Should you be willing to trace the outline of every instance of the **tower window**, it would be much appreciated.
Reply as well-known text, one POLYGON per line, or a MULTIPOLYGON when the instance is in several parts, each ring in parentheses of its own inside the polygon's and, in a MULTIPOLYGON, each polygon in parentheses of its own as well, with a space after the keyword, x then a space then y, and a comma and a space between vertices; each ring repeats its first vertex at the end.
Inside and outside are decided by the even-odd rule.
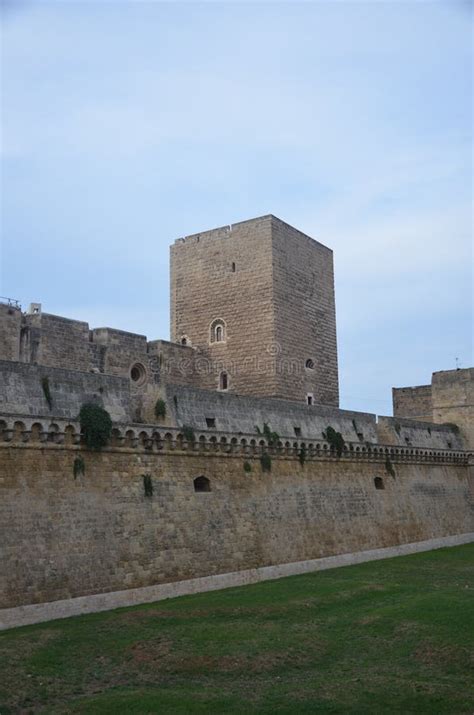
POLYGON ((306 360, 305 364, 305 368, 308 369, 313 370, 314 368, 314 361, 310 358, 306 360))
POLYGON ((228 376, 226 372, 221 372, 219 380, 219 389, 222 390, 227 390, 228 388, 228 376))
POLYGON ((235 262, 232 262, 231 269, 234 274, 236 270, 236 266, 235 262))
POLYGON ((313 406, 314 399, 313 394, 309 393, 307 395, 307 405, 311 406, 312 404, 313 406))
POLYGON ((382 490, 385 488, 384 485, 383 479, 380 477, 375 477, 374 480, 374 484, 376 489, 378 490, 382 490))
POLYGON ((210 330, 210 343, 216 343, 225 342, 226 338, 226 329, 225 322, 220 319, 216 319, 211 323, 210 330))
POLYGON ((187 339, 184 335, 181 339, 181 344, 182 346, 186 346, 187 344, 187 339))
POLYGON ((207 428, 212 429, 210 428, 215 428, 216 424, 216 421, 214 417, 206 417, 205 419, 207 428))

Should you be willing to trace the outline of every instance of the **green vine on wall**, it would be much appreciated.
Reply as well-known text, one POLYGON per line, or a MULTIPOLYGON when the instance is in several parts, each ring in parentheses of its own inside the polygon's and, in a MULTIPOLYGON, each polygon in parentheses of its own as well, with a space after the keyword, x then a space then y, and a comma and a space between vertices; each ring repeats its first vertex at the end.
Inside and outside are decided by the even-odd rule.
POLYGON ((396 474, 393 465, 389 456, 387 454, 385 462, 385 466, 386 472, 394 478, 395 478, 396 474))
POLYGON ((341 457, 344 449, 345 443, 344 439, 341 433, 337 431, 332 427, 328 426, 323 434, 323 438, 329 443, 331 450, 335 451, 338 457, 341 457))
POLYGON ((48 376, 43 376, 41 379, 41 384, 44 396, 47 403, 50 411, 52 410, 53 400, 52 401, 52 396, 50 390, 49 380, 48 376))
POLYGON ((85 473, 85 463, 83 457, 80 455, 74 459, 73 466, 73 474, 75 480, 79 475, 84 475, 85 473))
POLYGON ((188 442, 193 443, 196 441, 194 430, 191 425, 187 425, 186 424, 182 426, 182 431, 184 439, 188 442))
POLYGON ((153 484, 151 475, 147 473, 148 474, 143 474, 143 479, 144 493, 146 497, 152 497, 153 495, 153 484))
POLYGON ((278 433, 274 431, 272 431, 268 424, 264 422, 262 431, 258 426, 255 426, 256 431, 259 435, 263 435, 266 439, 269 445, 273 445, 275 443, 279 441, 280 437, 278 433))
POLYGON ((86 403, 80 408, 79 418, 81 429, 85 440, 86 446, 90 449, 99 450, 106 445, 110 437, 112 429, 112 420, 109 413, 102 407, 93 403, 86 403))
POLYGON ((307 454, 305 445, 302 445, 299 451, 298 458, 301 465, 302 466, 304 466, 305 462, 306 462, 307 454))
POLYGON ((162 399, 160 398, 156 401, 154 409, 155 417, 158 419, 165 418, 166 416, 166 402, 162 399))
POLYGON ((261 467, 263 472, 270 472, 271 470, 272 462, 271 458, 269 454, 265 452, 261 455, 260 460, 261 467))

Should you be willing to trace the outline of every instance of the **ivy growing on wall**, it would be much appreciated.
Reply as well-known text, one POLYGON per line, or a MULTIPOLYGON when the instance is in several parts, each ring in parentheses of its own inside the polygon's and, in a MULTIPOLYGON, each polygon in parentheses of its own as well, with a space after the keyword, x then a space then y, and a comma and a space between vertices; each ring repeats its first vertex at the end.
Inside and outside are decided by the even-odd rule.
POLYGON ((271 458, 269 454, 265 452, 261 455, 260 460, 261 467, 263 472, 270 472, 271 470, 272 461, 271 458))
POLYGON ((143 479, 144 493, 146 497, 152 497, 153 495, 153 484, 152 479, 150 474, 143 474, 143 479))
POLYGON ((50 390, 49 379, 46 375, 41 378, 41 384, 44 396, 50 411, 52 407, 53 402, 50 390))
POLYGON ((341 456, 343 452, 345 443, 342 434, 334 429, 334 428, 329 425, 323 433, 323 437, 329 444, 331 449, 335 451, 338 457, 342 457, 341 456))
POLYGON ((75 480, 79 475, 84 475, 85 473, 85 463, 83 458, 80 454, 74 459, 73 466, 73 475, 75 480))
POLYGON ((156 401, 154 410, 155 416, 158 419, 165 418, 166 416, 166 402, 162 399, 160 398, 156 401))
POLYGON ((195 437, 194 429, 189 425, 183 425, 182 428, 182 432, 185 440, 189 442, 194 443, 196 438, 195 437))
POLYGON ((306 462, 307 454, 305 445, 302 445, 299 451, 298 458, 301 465, 302 466, 304 466, 305 462, 306 462))
POLYGON ((278 432, 272 431, 268 424, 264 422, 262 431, 258 426, 255 426, 256 431, 259 435, 263 435, 267 440, 269 445, 273 445, 274 443, 278 442, 280 438, 278 432))
POLYGON ((249 473, 253 470, 252 469, 251 464, 247 461, 245 461, 243 465, 244 472, 249 473))
POLYGON ((396 475, 393 465, 389 456, 387 454, 385 462, 385 466, 386 472, 392 476, 394 479, 396 475))
POLYGON ((82 433, 86 444, 89 449, 99 450, 106 445, 110 437, 112 429, 112 420, 109 413, 101 406, 91 403, 86 403, 80 408, 79 419, 82 433))

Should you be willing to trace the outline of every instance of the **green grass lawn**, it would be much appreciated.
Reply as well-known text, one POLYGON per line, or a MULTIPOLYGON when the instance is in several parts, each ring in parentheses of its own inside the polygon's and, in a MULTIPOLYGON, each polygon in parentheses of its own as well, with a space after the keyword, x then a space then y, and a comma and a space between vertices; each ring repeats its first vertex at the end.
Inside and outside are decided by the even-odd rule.
POLYGON ((290 714, 325 713, 474 713, 474 544, 231 589, 168 600, 149 605, 72 618, 0 633, 0 715, 11 713, 201 713, 290 714))

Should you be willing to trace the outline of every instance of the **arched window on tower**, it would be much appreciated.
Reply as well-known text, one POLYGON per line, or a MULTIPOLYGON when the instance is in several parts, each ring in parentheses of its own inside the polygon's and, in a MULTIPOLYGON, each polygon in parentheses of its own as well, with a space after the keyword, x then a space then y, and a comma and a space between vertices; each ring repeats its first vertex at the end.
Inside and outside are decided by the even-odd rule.
POLYGON ((221 319, 216 319, 211 323, 210 330, 210 343, 218 343, 225 342, 226 338, 226 329, 225 322, 221 319))

